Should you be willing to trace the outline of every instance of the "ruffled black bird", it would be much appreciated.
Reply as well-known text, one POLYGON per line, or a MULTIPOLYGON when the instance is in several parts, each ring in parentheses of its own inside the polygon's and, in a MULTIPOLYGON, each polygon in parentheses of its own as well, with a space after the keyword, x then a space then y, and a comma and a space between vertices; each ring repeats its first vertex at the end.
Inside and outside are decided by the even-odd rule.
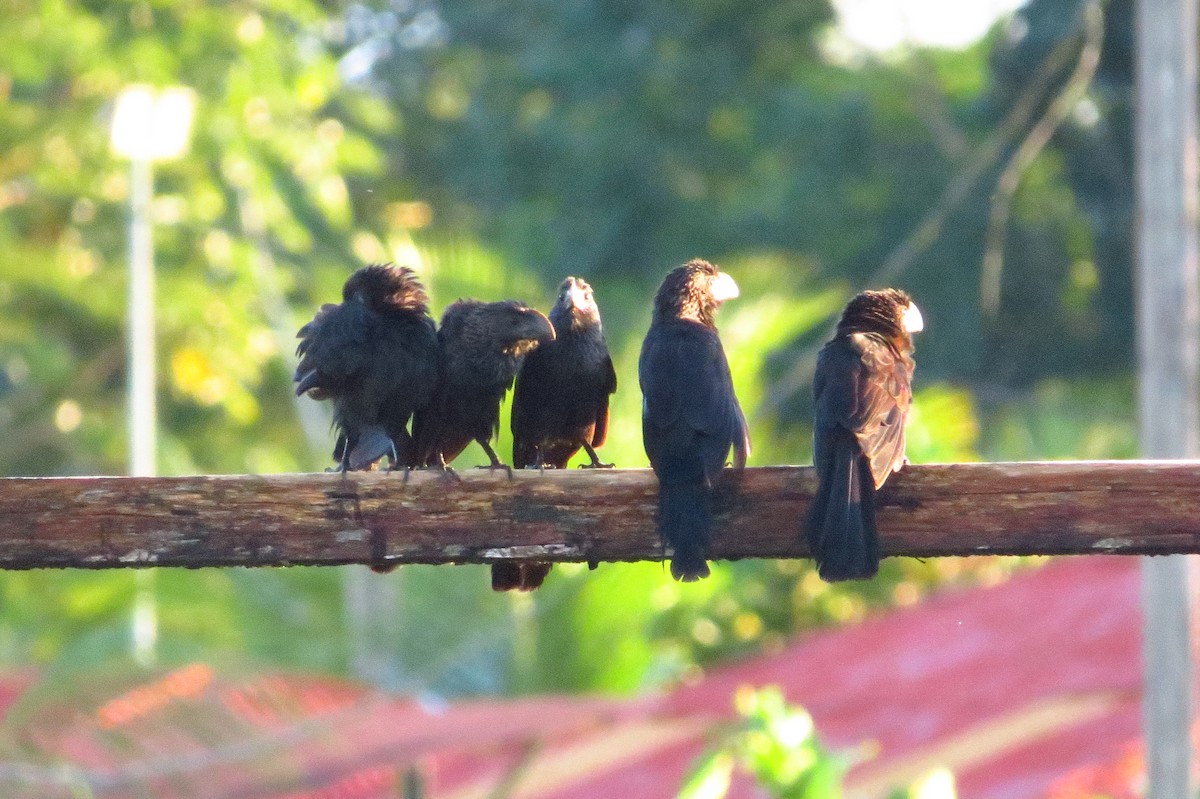
POLYGON ((658 529, 663 542, 672 548, 671 574, 676 579, 690 582, 709 575, 707 560, 712 522, 711 494, 732 446, 735 467, 742 469, 750 452, 750 441, 745 419, 734 391, 729 367, 715 324, 715 313, 722 302, 739 296, 735 280, 704 260, 693 260, 669 272, 655 295, 652 323, 644 340, 639 363, 639 379, 643 395, 643 435, 645 449, 659 480, 658 529))
POLYGON ((411 465, 444 468, 473 441, 479 443, 490 459, 489 468, 508 468, 497 456, 490 442, 499 429, 499 411, 504 396, 511 387, 524 357, 540 344, 554 340, 554 329, 548 319, 536 310, 516 301, 485 303, 475 300, 458 300, 445 310, 438 333, 440 374, 435 398, 414 419, 415 457, 409 461, 411 465))
MULTIPOLYGON (((600 315, 591 286, 584 280, 569 276, 561 285, 549 319, 555 330, 555 339, 539 346, 527 356, 516 378, 511 423, 513 438, 513 466, 517 468, 536 467, 566 468, 570 459, 582 448, 590 458, 587 468, 612 467, 600 461, 595 448, 603 445, 608 431, 610 395, 616 390, 616 375, 602 330, 600 315)), ((533 590, 540 586, 550 568, 550 563, 505 563, 492 566, 492 583, 495 590, 533 590)))
POLYGON ((344 283, 342 304, 324 304, 312 320, 299 330, 297 352, 300 358, 294 376, 296 395, 307 393, 316 400, 330 399, 337 436, 333 456, 340 470, 367 469, 387 454, 394 465, 409 458, 410 440, 407 425, 414 412, 426 406, 434 394, 438 369, 438 345, 434 321, 429 313, 427 294, 412 269, 381 263, 359 269, 344 283))
POLYGON ((870 578, 876 574, 881 556, 875 521, 874 495, 890 474, 905 465, 905 427, 911 402, 911 382, 914 370, 912 334, 923 329, 922 315, 907 294, 895 289, 863 292, 852 299, 844 310, 834 338, 820 351, 814 378, 814 462, 820 483, 806 525, 807 540, 821 577, 828 581, 870 578))

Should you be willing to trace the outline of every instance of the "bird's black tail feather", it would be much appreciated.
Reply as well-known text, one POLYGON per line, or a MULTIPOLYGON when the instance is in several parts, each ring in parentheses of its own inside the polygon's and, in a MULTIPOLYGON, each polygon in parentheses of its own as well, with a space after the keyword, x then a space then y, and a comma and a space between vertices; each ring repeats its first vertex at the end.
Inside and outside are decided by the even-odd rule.
POLYGON ((847 438, 833 443, 831 458, 821 464, 820 485, 809 513, 806 528, 807 541, 821 578, 829 582, 871 578, 877 573, 881 554, 875 521, 874 482, 867 462, 852 439, 847 438))
POLYGON ((702 482, 660 482, 658 527, 662 541, 674 550, 670 566, 672 576, 677 580, 691 582, 709 576, 710 572, 706 559, 708 553, 712 519, 709 492, 702 482))

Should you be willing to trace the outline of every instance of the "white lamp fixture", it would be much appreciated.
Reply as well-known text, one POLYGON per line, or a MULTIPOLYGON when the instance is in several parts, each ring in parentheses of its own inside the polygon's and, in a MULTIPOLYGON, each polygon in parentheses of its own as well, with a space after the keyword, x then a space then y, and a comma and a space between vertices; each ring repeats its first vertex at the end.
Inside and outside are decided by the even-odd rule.
POLYGON ((195 94, 191 89, 184 87, 170 87, 160 90, 144 84, 135 84, 127 87, 117 96, 112 122, 111 141, 114 152, 132 160, 165 160, 181 156, 187 149, 195 106, 195 94))

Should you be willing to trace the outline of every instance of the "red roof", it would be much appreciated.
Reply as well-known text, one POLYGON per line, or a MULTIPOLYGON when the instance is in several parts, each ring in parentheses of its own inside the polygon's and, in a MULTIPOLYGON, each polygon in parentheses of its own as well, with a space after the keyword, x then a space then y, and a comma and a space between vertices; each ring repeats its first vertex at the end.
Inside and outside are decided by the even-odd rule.
MULTIPOLYGON (((991 588, 946 593, 914 607, 889 613, 852 627, 813 636, 772 657, 756 659, 728 668, 697 686, 678 692, 669 703, 680 712, 711 705, 710 695, 728 696, 741 684, 779 684, 791 700, 808 708, 826 742, 848 746, 870 739, 878 744, 878 756, 852 772, 850 784, 866 795, 880 795, 933 766, 945 766, 955 773, 959 796, 971 799, 1013 799, 1051 796, 1058 781, 1071 772, 1111 763, 1138 737, 1141 693, 1139 570, 1136 559, 1094 556, 1064 559, 991 588)), ((1126 795, 1118 786, 1105 786, 1112 796, 1126 795)))
MULTIPOLYGON (((1071 799, 1102 793, 1117 798, 1136 795, 1142 769, 1137 741, 1140 709, 1139 569, 1137 559, 1093 556, 1061 560, 992 588, 951 592, 848 628, 815 633, 779 653, 719 669, 697 684, 634 700, 558 697, 432 705, 389 698, 353 684, 325 679, 275 675, 240 678, 196 664, 131 689, 106 692, 103 683, 41 705, 36 715, 18 723, 11 714, 1 735, 0 796, 72 796, 51 791, 63 772, 45 766, 63 763, 104 799, 137 795, 147 785, 157 797, 260 797, 274 799, 370 799, 396 796, 396 783, 410 764, 419 768, 434 799, 484 799, 506 776, 518 779, 513 799, 658 799, 672 795, 721 722, 733 718, 733 694, 742 686, 779 685, 791 701, 809 708, 826 743, 848 748, 872 741, 876 756, 850 772, 850 795, 881 796, 937 765, 951 769, 962 799, 1071 799)), ((752 790, 740 782, 730 796, 751 799, 752 790)))

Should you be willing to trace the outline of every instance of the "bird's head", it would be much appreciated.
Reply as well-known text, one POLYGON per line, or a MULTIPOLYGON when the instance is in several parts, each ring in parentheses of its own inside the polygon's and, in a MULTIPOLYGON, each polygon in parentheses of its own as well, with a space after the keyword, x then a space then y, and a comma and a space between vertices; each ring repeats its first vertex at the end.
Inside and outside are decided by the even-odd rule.
POLYGON ((549 316, 556 330, 586 327, 599 327, 601 323, 599 310, 591 287, 583 278, 567 277, 560 285, 558 295, 549 316))
POLYGON ((415 271, 408 267, 388 263, 371 265, 361 268, 351 275, 343 286, 343 301, 348 302, 359 301, 376 311, 399 310, 412 311, 424 313, 428 311, 428 296, 415 271))
POLYGON ((555 340, 555 330, 549 319, 537 310, 517 301, 505 301, 486 304, 479 309, 486 319, 484 323, 495 341, 506 354, 522 356, 541 344, 555 340))
POLYGON ((710 327, 715 327, 715 313, 722 303, 739 296, 739 289, 734 279, 707 261, 696 259, 672 270, 664 279, 656 294, 654 312, 655 318, 677 318, 698 321, 710 327))
POLYGON ((909 295, 901 290, 889 288, 882 290, 869 290, 856 295, 846 307, 838 326, 838 333, 873 333, 898 342, 903 346, 911 348, 911 334, 922 331, 924 327, 922 314, 909 295))

